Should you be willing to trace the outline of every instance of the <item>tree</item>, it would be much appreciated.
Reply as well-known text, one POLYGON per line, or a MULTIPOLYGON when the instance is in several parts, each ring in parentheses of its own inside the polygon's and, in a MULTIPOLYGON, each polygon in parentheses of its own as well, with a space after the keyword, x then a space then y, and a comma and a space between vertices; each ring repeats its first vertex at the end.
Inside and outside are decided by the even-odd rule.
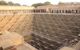
POLYGON ((14 5, 14 3, 10 1, 9 3, 8 1, 8 5, 12 5, 10 6, 14 5))
POLYGON ((35 7, 41 6, 50 5, 51 5, 51 3, 47 1, 48 2, 41 3, 37 3, 31 5, 35 7))
POLYGON ((0 1, 0 5, 9 5, 4 1, 0 1))
POLYGON ((20 6, 20 4, 11 2, 11 1, 7 3, 7 2, 1 0, 0 3, 0 5, 7 5, 16 6, 20 6))
POLYGON ((47 1, 43 3, 45 4, 43 5, 50 5, 51 3, 47 1))
POLYGON ((33 4, 32 6, 37 7, 38 6, 42 6, 44 4, 42 3, 35 3, 37 4, 33 4))
POLYGON ((16 6, 20 6, 21 5, 17 3, 13 4, 16 6))
POLYGON ((10 1, 9 3, 8 1, 8 5, 15 6, 20 6, 20 4, 16 3, 14 3, 10 1))

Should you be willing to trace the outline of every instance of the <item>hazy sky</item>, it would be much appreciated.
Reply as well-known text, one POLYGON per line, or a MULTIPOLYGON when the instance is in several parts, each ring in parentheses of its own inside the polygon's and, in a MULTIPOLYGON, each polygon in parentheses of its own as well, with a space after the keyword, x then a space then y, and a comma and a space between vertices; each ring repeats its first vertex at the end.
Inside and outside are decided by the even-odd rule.
POLYGON ((5 0, 5 1, 9 2, 7 1, 13 1, 11 2, 18 3, 27 5, 31 5, 35 3, 40 3, 41 2, 42 3, 48 1, 52 3, 52 4, 56 4, 60 2, 80 2, 80 0, 5 0))

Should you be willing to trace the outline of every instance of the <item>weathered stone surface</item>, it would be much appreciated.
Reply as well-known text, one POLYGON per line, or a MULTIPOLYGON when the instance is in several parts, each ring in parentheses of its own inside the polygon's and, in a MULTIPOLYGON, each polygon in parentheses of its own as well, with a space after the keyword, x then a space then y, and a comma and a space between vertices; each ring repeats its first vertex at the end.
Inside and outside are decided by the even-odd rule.
POLYGON ((54 50, 58 49, 63 46, 72 46, 76 44, 80 39, 79 37, 80 37, 79 35, 80 33, 79 34, 80 30, 80 23, 78 22, 80 22, 79 18, 80 20, 80 15, 73 15, 75 14, 71 15, 73 14, 69 15, 65 15, 67 14, 63 15, 57 14, 58 15, 52 14, 53 15, 49 14, 35 14, 33 18, 34 19, 33 22, 33 35, 32 33, 33 39, 31 43, 32 45, 40 50, 50 50, 54 49, 54 50))

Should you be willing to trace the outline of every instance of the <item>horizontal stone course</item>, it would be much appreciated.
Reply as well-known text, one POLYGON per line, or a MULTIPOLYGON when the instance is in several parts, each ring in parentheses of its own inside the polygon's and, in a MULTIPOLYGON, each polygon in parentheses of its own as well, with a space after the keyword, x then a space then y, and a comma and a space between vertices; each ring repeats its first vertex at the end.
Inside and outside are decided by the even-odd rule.
POLYGON ((80 39, 78 35, 80 34, 79 31, 80 33, 80 28, 79 30, 80 26, 79 25, 80 19, 79 21, 80 17, 79 18, 80 15, 62 15, 58 14, 60 15, 56 14, 58 15, 44 14, 45 15, 41 14, 35 14, 33 18, 33 36, 32 34, 33 38, 31 39, 35 42, 31 42, 33 46, 39 49, 40 50, 54 50, 52 49, 56 50, 63 46, 72 46, 76 44, 80 39), (39 48, 42 46, 42 49, 39 48), (53 46, 52 47, 52 48, 49 47, 53 46))

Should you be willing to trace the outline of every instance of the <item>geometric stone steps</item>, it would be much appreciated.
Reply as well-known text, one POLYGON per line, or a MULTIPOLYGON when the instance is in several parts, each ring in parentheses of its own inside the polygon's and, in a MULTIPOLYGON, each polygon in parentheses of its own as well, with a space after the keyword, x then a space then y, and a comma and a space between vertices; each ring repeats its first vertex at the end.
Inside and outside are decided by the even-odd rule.
MULTIPOLYGON (((60 48, 62 46, 71 46, 77 43, 80 39, 78 35, 80 34, 80 15, 62 15, 58 14, 60 15, 56 14, 58 15, 54 14, 43 14, 45 15, 39 14, 35 14, 33 17, 33 34, 36 36, 33 36, 33 40, 31 41, 34 41, 30 43, 34 43, 36 44, 31 44, 34 46, 39 49, 41 48, 37 47, 38 45, 39 47, 38 42, 38 41, 42 41, 41 42, 45 41, 46 42, 45 40, 40 40, 40 39, 40 38, 47 39, 49 41, 53 41, 54 44, 52 45, 57 46, 59 45, 54 45, 55 43, 54 42, 58 43, 62 43, 61 44, 60 48), (35 39, 38 38, 39 39, 37 42, 35 39), (37 37, 38 36, 40 37, 37 37)), ((44 43, 40 43, 40 46, 43 46, 41 50, 48 50, 44 47, 47 45, 42 45, 44 43)), ((48 44, 48 48, 49 48, 49 46, 53 43, 49 43, 51 44, 48 44)), ((45 43, 47 44, 49 42, 45 43)), ((48 49, 50 50, 51 50, 53 49, 48 49)))
POLYGON ((12 14, 14 15, 0 15, 0 31, 4 31, 5 30, 19 33, 23 35, 27 35, 28 33, 26 32, 31 32, 32 28, 31 29, 32 25, 32 15, 28 14, 19 14, 21 15, 17 14, 19 15, 15 14, 16 15, 12 14))

